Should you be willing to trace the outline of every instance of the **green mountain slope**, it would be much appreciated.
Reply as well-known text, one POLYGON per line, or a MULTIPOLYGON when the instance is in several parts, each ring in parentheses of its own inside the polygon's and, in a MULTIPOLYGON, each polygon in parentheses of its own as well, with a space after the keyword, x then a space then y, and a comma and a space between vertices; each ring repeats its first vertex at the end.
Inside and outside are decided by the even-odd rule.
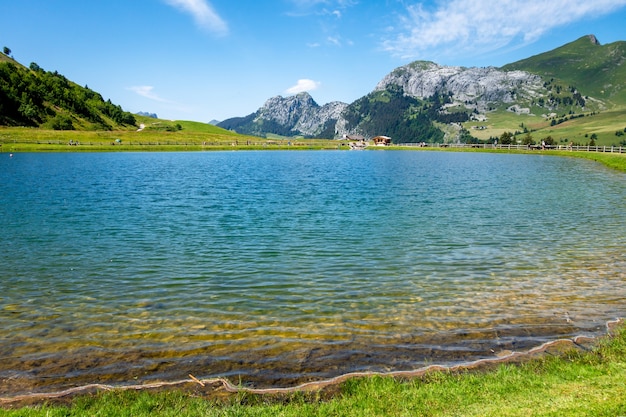
POLYGON ((608 108, 619 106, 626 106, 626 90, 623 86, 626 82, 626 42, 620 41, 605 45, 600 45, 594 35, 588 35, 556 49, 522 60, 503 66, 502 70, 522 70, 539 75, 549 80, 553 78, 559 81, 576 87, 583 94, 603 101, 608 108))
POLYGON ((3 54, 0 54, 0 125, 41 127, 59 130, 104 130, 136 128, 136 120, 133 114, 123 111, 121 107, 103 99, 101 95, 86 87, 82 87, 72 82, 57 72, 45 71, 33 62, 29 69, 3 54))
MULTIPOLYGON (((451 117, 440 112, 441 106, 447 103, 444 97, 436 95, 426 100, 419 100, 405 94, 401 88, 394 86, 390 86, 386 90, 373 92, 359 99, 348 106, 342 115, 346 121, 345 128, 370 138, 382 134, 390 136, 395 143, 404 143, 428 141, 434 143, 443 142, 444 134, 435 124, 442 117, 451 117)), ((456 114, 462 117, 462 121, 468 120, 467 114, 456 114)))

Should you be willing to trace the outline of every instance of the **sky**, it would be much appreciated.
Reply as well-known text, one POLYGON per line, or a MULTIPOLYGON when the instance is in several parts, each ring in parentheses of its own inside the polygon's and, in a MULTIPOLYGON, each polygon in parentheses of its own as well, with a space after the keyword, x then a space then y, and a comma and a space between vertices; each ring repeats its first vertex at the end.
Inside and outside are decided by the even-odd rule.
POLYGON ((156 113, 162 119, 207 122, 248 115, 262 106, 267 99, 279 95, 284 97, 306 91, 321 105, 334 101, 350 103, 372 91, 381 79, 396 68, 416 60, 428 60, 439 64, 470 67, 500 66, 550 50, 593 33, 602 44, 626 40, 626 0, 434 0, 428 1, 406 0, 0 0, 0 47, 8 47, 16 60, 27 66, 34 62, 47 71, 57 71, 78 84, 87 86, 127 111, 156 113))

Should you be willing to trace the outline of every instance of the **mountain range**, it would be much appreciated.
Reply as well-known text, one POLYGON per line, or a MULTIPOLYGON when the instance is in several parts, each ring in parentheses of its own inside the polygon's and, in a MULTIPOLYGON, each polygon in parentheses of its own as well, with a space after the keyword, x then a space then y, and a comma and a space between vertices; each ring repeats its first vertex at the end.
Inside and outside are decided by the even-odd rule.
MULTIPOLYGON (((626 67, 626 42, 620 41, 602 46, 594 35, 588 35, 553 50, 499 67, 468 67, 445 66, 433 62, 416 61, 395 69, 381 79, 371 92, 351 103, 333 102, 321 106, 306 92, 287 97, 278 96, 270 98, 255 112, 246 116, 210 123, 230 132, 269 138, 284 137, 325 138, 370 138, 381 135, 390 136, 394 143, 417 142, 489 142, 497 139, 530 143, 544 139, 561 143, 589 144, 593 141, 605 145, 626 145, 626 67)), ((0 126, 25 126, 59 130, 154 130, 177 131, 186 124, 150 119, 157 114, 130 114, 86 86, 82 87, 55 71, 46 71, 33 62, 27 67, 17 62, 6 53, 0 53, 0 126)))
POLYGON ((443 66, 432 62, 417 61, 395 69, 383 78, 370 93, 352 103, 331 102, 320 107, 307 92, 287 97, 278 96, 270 98, 255 112, 246 116, 223 120, 218 126, 244 134, 260 136, 276 135, 315 138, 337 138, 355 136, 370 138, 379 135, 391 136, 394 142, 439 142, 472 140, 473 134, 467 128, 482 129, 488 120, 508 118, 508 129, 516 131, 525 119, 516 120, 512 115, 531 117, 530 123, 543 122, 547 127, 574 117, 626 106, 626 42, 622 41, 602 46, 594 35, 588 35, 551 51, 499 67, 469 67, 443 66))

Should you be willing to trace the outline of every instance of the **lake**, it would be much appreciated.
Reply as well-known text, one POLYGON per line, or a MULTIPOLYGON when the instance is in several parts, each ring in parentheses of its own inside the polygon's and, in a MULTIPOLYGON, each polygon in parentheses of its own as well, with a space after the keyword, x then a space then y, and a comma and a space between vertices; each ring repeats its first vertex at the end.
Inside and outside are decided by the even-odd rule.
POLYGON ((123 384, 186 378, 190 373, 201 379, 221 375, 236 383, 259 387, 287 386, 356 371, 410 370, 432 363, 452 364, 489 357, 508 350, 525 350, 554 339, 605 334, 606 321, 626 315, 626 175, 585 160, 537 155, 401 151, 256 151, 178 153, 96 153, 0 154, 0 205, 2 261, 0 279, 0 395, 55 390, 93 382, 123 384))

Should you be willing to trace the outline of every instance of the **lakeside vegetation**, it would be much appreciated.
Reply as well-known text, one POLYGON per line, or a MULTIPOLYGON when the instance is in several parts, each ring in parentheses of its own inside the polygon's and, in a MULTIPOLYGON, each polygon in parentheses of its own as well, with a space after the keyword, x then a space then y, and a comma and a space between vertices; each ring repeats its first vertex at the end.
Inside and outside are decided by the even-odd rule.
POLYGON ((603 339, 592 349, 571 349, 556 355, 547 354, 520 364, 503 364, 482 370, 454 372, 438 371, 414 379, 402 379, 380 376, 350 379, 340 385, 319 391, 264 395, 245 393, 228 394, 223 391, 208 397, 199 390, 169 390, 158 392, 116 390, 80 396, 65 402, 37 404, 14 409, 0 409, 0 415, 32 417, 47 416, 201 416, 373 416, 558 416, 565 415, 588 416, 615 416, 626 415, 626 328, 622 327, 616 330, 613 337, 603 339))

